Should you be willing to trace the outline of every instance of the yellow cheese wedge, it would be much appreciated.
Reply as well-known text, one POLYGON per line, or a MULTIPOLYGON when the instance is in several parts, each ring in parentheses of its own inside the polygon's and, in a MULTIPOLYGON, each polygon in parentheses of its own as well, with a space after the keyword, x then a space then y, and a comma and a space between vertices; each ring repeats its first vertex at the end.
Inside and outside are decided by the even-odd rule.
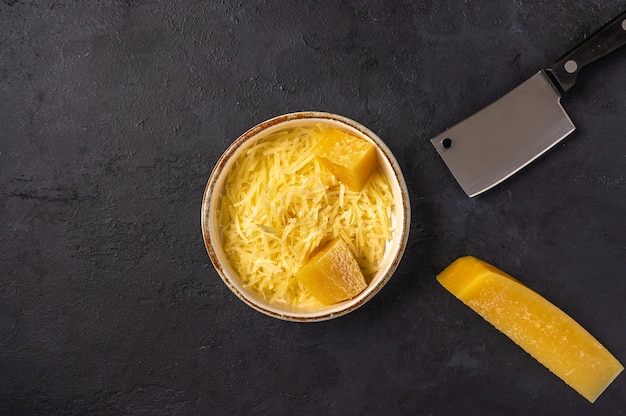
POLYGON ((367 141, 337 129, 332 129, 316 146, 313 151, 320 163, 328 169, 340 181, 349 189, 355 191, 361 191, 370 176, 377 167, 375 146, 371 143, 367 141))
POLYGON ((624 368, 616 358, 579 324, 550 302, 512 277, 493 266, 476 258, 470 256, 459 258, 438 275, 437 279, 445 288, 511 339, 590 402, 594 402, 624 368))
POLYGON ((356 260, 345 243, 339 238, 326 244, 315 254, 309 260, 296 274, 296 278, 322 303, 329 305, 354 297, 366 288, 366 283, 356 260))

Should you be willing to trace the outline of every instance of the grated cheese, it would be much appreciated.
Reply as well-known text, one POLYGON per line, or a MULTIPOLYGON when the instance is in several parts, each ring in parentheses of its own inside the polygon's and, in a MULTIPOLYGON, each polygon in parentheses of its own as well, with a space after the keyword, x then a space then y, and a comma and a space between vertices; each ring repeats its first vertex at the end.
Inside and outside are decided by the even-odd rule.
POLYGON ((230 262, 248 287, 253 288, 272 302, 303 306, 316 306, 321 304, 295 279, 295 274, 320 244, 332 238, 342 238, 356 259, 367 281, 375 274, 383 257, 386 245, 392 234, 391 212, 393 207, 393 196, 387 179, 379 167, 361 192, 350 191, 316 160, 312 150, 316 143, 330 131, 329 127, 316 125, 278 131, 258 141, 236 160, 226 179, 218 216, 225 250, 230 262))

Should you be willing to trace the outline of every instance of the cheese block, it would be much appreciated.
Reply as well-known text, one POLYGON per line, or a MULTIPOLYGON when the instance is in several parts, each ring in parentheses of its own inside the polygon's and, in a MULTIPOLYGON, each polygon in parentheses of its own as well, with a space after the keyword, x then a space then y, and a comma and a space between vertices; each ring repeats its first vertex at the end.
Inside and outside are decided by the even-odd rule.
POLYGON ((364 290, 367 286, 362 273, 356 260, 345 243, 340 239, 334 239, 320 248, 296 274, 296 278, 322 303, 329 305, 352 298, 364 290))
POLYGON ((320 141, 313 150, 320 163, 330 171, 340 181, 349 189, 353 191, 361 191, 372 173, 373 173, 377 166, 375 145, 367 141, 337 129, 332 129, 320 141))
POLYGON ((540 295, 504 272, 489 264, 473 256, 459 258, 438 275, 437 279, 445 288, 511 339, 590 402, 594 402, 599 396, 622 371, 623 367, 614 356, 580 325, 569 316, 540 295))

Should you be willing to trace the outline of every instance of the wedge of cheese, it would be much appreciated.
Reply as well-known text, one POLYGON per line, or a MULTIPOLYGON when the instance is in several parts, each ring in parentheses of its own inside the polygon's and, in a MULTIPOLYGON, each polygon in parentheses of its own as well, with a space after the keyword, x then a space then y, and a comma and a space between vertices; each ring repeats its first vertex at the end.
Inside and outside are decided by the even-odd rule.
POLYGON ((329 242, 319 249, 300 270, 296 273, 296 277, 318 300, 327 305, 337 303, 352 298, 364 290, 367 285, 357 262, 346 244, 340 239, 336 239, 329 242))
POLYGON ((357 192, 361 191, 372 173, 373 173, 377 166, 375 145, 367 141, 337 129, 332 129, 326 135, 316 146, 313 150, 319 162, 329 170, 340 181, 349 189, 357 192))
POLYGON ((594 402, 624 368, 616 358, 579 324, 549 301, 504 272, 489 264, 474 257, 470 256, 459 258, 438 275, 437 279, 445 288, 511 339, 590 402, 594 402))

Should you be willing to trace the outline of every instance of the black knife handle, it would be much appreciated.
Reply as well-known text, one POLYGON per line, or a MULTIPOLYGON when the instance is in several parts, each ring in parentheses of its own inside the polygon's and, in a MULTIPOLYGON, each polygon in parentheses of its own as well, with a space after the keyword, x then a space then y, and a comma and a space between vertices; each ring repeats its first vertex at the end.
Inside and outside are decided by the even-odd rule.
POLYGON ((612 52, 626 44, 626 11, 625 11, 595 32, 548 67, 545 70, 561 91, 563 93, 570 89, 575 83, 579 72, 583 67, 612 52))

